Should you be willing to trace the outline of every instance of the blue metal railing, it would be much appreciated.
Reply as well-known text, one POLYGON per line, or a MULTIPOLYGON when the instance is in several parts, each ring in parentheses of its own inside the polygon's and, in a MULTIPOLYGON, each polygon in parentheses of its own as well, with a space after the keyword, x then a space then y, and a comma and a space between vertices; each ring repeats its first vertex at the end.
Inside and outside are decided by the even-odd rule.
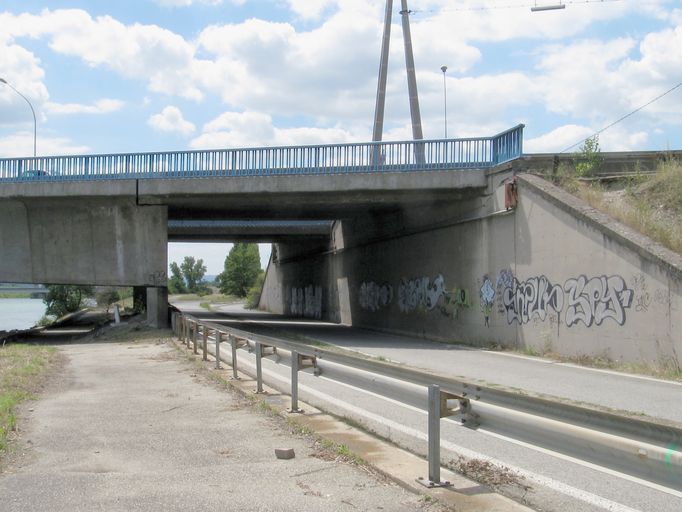
POLYGON ((363 172, 394 172, 487 168, 522 156, 523 124, 492 137, 476 138, 302 146, 147 153, 35 157, 8 159, 0 159, 0 181, 45 181, 119 179, 262 176, 309 174, 333 174, 363 172))

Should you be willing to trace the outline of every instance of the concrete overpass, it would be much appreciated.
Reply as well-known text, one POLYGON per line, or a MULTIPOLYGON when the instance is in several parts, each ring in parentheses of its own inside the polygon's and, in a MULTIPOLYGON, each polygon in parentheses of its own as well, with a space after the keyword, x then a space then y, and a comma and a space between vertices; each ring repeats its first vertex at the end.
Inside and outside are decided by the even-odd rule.
POLYGON ((0 247, 1 260, 9 263, 0 267, 0 282, 85 284, 148 287, 148 309, 159 324, 166 316, 167 240, 270 240, 282 244, 277 254, 287 257, 331 249, 343 223, 347 240, 362 240, 432 224, 432 216, 453 216, 495 189, 499 172, 510 169, 508 162, 522 154, 522 125, 495 136, 476 139, 459 139, 183 152, 0 159, 0 236, 9 242, 0 247))

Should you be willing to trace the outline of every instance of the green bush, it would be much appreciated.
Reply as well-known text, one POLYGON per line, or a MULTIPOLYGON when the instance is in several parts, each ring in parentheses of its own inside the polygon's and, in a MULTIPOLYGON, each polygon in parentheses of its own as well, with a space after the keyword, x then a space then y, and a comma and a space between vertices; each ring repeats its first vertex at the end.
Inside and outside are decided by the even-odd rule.
POLYGON ((261 272, 257 277, 254 285, 250 287, 247 293, 246 300, 246 305, 245 305, 247 309, 257 309, 259 304, 265 277, 265 273, 261 272))

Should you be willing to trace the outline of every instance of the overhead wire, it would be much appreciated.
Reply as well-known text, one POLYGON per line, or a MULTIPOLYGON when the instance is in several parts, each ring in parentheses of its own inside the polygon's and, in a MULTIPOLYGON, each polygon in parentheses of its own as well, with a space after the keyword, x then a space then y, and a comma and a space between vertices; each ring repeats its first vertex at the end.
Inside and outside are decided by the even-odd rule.
MULTIPOLYGON (((488 5, 464 7, 447 7, 436 9, 412 9, 411 13, 417 14, 428 13, 430 14, 444 12, 484 11, 488 11, 508 9, 528 9, 537 5, 537 3, 532 3, 524 2, 524 3, 493 5, 488 5)), ((585 4, 608 3, 627 1, 628 0, 566 0, 560 3, 567 5, 574 4, 585 4)))
POLYGON ((566 152, 592 138, 599 135, 610 128, 616 125, 640 111, 674 91, 682 86, 682 82, 679 82, 674 86, 646 103, 616 120, 587 137, 582 139, 561 151, 560 153, 566 152))

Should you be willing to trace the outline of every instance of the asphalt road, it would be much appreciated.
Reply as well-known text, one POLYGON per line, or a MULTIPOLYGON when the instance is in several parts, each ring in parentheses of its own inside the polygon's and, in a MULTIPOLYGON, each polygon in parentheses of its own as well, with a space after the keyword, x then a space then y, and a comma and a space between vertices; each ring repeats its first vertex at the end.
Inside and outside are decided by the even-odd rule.
MULTIPOLYGON (((322 323, 288 319, 266 314, 245 311, 238 306, 225 306, 219 312, 209 313, 192 304, 180 304, 181 308, 199 316, 247 330, 273 335, 284 333, 293 337, 313 339, 438 373, 531 392, 577 402, 585 402, 601 408, 623 410, 638 415, 645 414, 671 422, 682 423, 681 384, 640 377, 594 370, 532 358, 446 345, 322 323)), ((630 512, 651 510, 676 512, 682 509, 682 493, 672 492, 550 452, 535 449, 480 431, 471 431, 445 419, 442 426, 442 450, 455 460, 461 455, 495 462, 511 468, 525 479, 532 490, 511 489, 510 494, 528 499, 531 504, 541 510, 557 510, 630 512)), ((425 390, 383 382, 370 376, 355 376, 342 383, 328 376, 334 373, 326 370, 321 378, 302 373, 300 377, 300 397, 315 405, 362 424, 368 429, 416 451, 424 451, 426 415, 419 403, 425 404, 425 390), (354 379, 372 380, 374 387, 367 391, 355 385, 354 379)), ((264 360, 264 371, 267 378, 279 384, 283 391, 287 390, 289 370, 277 361, 264 360)))

